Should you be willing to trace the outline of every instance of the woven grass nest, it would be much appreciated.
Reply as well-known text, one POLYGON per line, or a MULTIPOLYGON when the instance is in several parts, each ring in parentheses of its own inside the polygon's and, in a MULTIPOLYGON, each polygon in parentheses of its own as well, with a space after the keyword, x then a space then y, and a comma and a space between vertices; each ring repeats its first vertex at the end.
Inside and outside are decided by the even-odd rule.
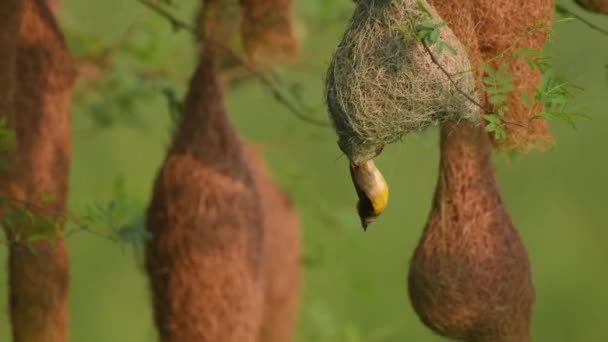
POLYGON ((415 35, 415 25, 427 18, 438 24, 444 22, 425 0, 359 0, 347 30, 335 52, 327 72, 325 94, 328 109, 339 138, 338 145, 353 163, 358 163, 371 159, 386 145, 400 140, 405 134, 420 131, 448 120, 468 120, 475 123, 479 122, 479 109, 468 97, 477 101, 478 96, 475 86, 475 78, 464 47, 447 26, 441 27, 440 40, 455 48, 453 52, 446 49, 438 51, 436 44, 428 47, 438 63, 435 63, 423 44, 415 35))

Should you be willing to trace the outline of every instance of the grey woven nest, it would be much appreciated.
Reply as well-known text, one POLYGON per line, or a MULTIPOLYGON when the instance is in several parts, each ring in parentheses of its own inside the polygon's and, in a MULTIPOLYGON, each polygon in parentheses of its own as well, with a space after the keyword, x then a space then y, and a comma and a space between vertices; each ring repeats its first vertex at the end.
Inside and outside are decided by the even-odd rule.
POLYGON ((428 18, 439 24, 443 21, 425 0, 420 3, 430 12, 431 17, 419 8, 417 0, 359 0, 349 26, 335 52, 327 73, 325 93, 328 109, 339 138, 338 144, 343 152, 355 163, 370 159, 385 145, 398 141, 407 133, 419 131, 447 120, 468 120, 475 123, 479 121, 479 109, 464 94, 477 101, 474 76, 465 49, 447 26, 441 27, 440 40, 455 48, 455 52, 447 50, 438 51, 436 44, 428 47, 445 72, 434 62, 422 43, 415 37, 415 24, 428 18), (451 75, 452 81, 447 77, 446 72, 451 75))

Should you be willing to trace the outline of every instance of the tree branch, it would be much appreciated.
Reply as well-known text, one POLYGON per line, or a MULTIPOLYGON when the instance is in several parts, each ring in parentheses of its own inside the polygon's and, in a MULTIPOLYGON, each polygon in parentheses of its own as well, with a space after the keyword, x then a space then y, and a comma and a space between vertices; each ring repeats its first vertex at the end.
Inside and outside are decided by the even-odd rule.
POLYGON ((184 30, 190 33, 199 39, 201 38, 199 32, 192 26, 188 23, 174 16, 160 5, 153 1, 147 0, 136 0, 150 9, 155 12, 166 20, 170 23, 174 31, 184 30))
MULTIPOLYGON (((491 113, 492 111, 486 108, 473 98, 460 87, 450 74, 438 60, 429 47, 424 41, 421 41, 423 47, 430 57, 432 62, 440 69, 454 86, 459 93, 463 95, 466 99, 478 107, 482 110, 484 114, 491 113)), ((505 124, 528 128, 528 125, 504 119, 502 116, 498 118, 505 124)))
POLYGON ((561 15, 565 17, 568 16, 573 18, 576 19, 590 28, 602 34, 607 35, 608 35, 608 29, 605 29, 593 23, 588 20, 577 14, 576 14, 564 6, 559 4, 556 4, 556 11, 561 15))
POLYGON ((485 108, 478 102, 474 99, 467 93, 463 90, 459 86, 452 77, 450 73, 444 68, 430 49, 428 45, 423 41, 421 41, 422 45, 425 50, 429 55, 432 61, 444 74, 449 80, 453 84, 457 91, 467 98, 467 99, 485 112, 489 111, 485 108))
MULTIPOLYGON (((11 209, 24 210, 32 210, 36 217, 43 217, 58 222, 63 226, 63 230, 58 239, 65 239, 74 233, 78 230, 87 232, 91 234, 108 240, 114 242, 118 242, 119 240, 110 234, 107 234, 93 230, 89 225, 81 221, 78 216, 68 211, 64 212, 48 208, 48 206, 44 204, 38 204, 33 202, 0 195, 0 201, 10 203, 11 209), (77 229, 69 230, 65 227, 69 221, 75 224, 77 229)), ((0 240, 0 244, 9 245, 15 243, 20 243, 23 241, 15 240, 10 237, 6 240, 0 240)), ((3 225, 5 221, 0 221, 3 225)))
POLYGON ((259 71, 247 61, 240 56, 229 47, 219 42, 205 38, 193 27, 186 22, 174 16, 161 6, 150 0, 137 0, 138 2, 147 7, 169 22, 175 31, 183 30, 191 34, 200 41, 212 45, 225 51, 240 64, 244 67, 265 87, 270 91, 276 101, 285 107, 299 119, 313 125, 321 127, 330 127, 329 123, 325 121, 315 119, 310 117, 302 111, 286 97, 272 81, 265 75, 259 71))

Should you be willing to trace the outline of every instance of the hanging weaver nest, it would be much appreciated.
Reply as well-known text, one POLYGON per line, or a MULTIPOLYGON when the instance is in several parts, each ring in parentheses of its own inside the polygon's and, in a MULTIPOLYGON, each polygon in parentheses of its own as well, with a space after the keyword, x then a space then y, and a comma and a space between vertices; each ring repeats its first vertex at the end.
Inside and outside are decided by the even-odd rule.
POLYGON ((346 32, 335 52, 327 73, 325 94, 329 112, 339 139, 338 143, 341 149, 355 164, 373 158, 383 146, 397 141, 407 133, 419 131, 447 120, 468 120, 475 123, 479 122, 479 109, 470 99, 477 101, 475 81, 465 49, 448 27, 441 27, 439 41, 449 44, 455 51, 438 51, 437 46, 428 47, 436 61, 416 36, 415 26, 427 18, 438 24, 443 21, 425 0, 360 0, 346 32), (419 8, 418 2, 427 9, 419 8))
POLYGON ((239 0, 243 10, 242 25, 242 37, 248 58, 252 64, 256 64, 271 65, 275 63, 291 63, 297 60, 299 52, 298 41, 295 34, 294 22, 294 18, 292 14, 292 0, 239 0))

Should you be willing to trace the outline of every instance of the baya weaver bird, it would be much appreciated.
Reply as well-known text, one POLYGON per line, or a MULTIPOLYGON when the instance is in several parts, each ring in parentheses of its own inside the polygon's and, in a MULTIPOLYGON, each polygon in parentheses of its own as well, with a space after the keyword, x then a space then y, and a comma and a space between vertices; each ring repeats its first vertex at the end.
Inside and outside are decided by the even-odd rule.
POLYGON ((387 206, 389 194, 388 186, 382 174, 376 167, 372 159, 356 165, 350 162, 350 172, 353 183, 358 196, 357 211, 360 218, 363 229, 366 230, 368 225, 374 222, 380 216, 387 206))

